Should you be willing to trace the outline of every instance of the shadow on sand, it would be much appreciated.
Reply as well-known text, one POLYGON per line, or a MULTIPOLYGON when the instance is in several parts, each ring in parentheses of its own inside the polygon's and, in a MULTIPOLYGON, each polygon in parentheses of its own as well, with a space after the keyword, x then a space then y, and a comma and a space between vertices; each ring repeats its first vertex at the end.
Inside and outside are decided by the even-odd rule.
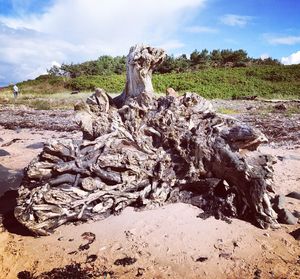
POLYGON ((3 149, 0 149, 0 158, 2 156, 6 156, 10 155, 10 153, 3 149))
POLYGON ((42 142, 39 142, 31 144, 27 146, 26 147, 26 148, 33 149, 42 149, 44 147, 44 143, 42 142))
POLYGON ((14 209, 16 205, 17 189, 20 185, 21 181, 23 177, 23 170, 14 171, 7 168, 0 164, 0 218, 2 215, 2 225, 8 232, 20 235, 27 236, 32 236, 32 233, 23 226, 15 219, 14 214, 14 209))

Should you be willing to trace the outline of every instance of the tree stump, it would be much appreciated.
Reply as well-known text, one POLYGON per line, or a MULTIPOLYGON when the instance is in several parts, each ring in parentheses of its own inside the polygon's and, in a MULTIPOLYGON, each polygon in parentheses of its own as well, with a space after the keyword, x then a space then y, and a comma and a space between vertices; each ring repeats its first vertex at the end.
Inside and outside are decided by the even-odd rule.
POLYGON ((120 96, 111 101, 104 91, 99 90, 100 105, 91 99, 86 103, 76 104, 76 120, 83 133, 83 140, 62 139, 49 141, 39 156, 32 161, 25 171, 25 177, 19 190, 15 215, 17 220, 37 235, 46 235, 63 223, 76 220, 97 220, 119 212, 127 206, 143 209, 156 207, 166 203, 181 202, 189 203, 204 209, 203 217, 212 216, 227 220, 231 217, 240 218, 251 222, 263 228, 277 226, 277 216, 271 205, 274 158, 256 151, 257 146, 266 141, 266 137, 259 131, 234 119, 215 113, 210 103, 196 94, 188 93, 179 98, 168 96, 155 99, 151 82, 151 72, 155 64, 160 62, 164 55, 162 50, 141 46, 136 46, 130 49, 127 62, 128 73, 125 90, 120 96))
POLYGON ((154 68, 162 62, 165 57, 165 53, 163 49, 154 48, 149 46, 140 45, 136 45, 131 47, 129 53, 127 57, 126 68, 126 83, 125 88, 122 94, 114 99, 114 103, 119 107, 123 106, 127 99, 132 97, 136 97, 142 93, 147 94, 153 97, 154 95, 154 90, 152 84, 152 72, 154 68))

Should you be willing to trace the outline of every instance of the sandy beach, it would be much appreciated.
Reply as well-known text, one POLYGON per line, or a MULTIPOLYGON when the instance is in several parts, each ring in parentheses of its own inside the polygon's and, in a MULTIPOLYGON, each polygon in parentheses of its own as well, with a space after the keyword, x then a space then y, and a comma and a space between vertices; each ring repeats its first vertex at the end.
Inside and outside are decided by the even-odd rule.
MULTIPOLYGON (((67 224, 60 227, 51 235, 37 238, 29 235, 7 217, 3 221, 0 236, 0 278, 64 278, 62 277, 45 277, 55 268, 72 267, 76 266, 84 271, 79 278, 88 271, 97 273, 99 278, 244 278, 300 278, 300 244, 289 233, 300 227, 300 225, 282 225, 280 229, 262 230, 249 223, 234 219, 230 224, 212 217, 205 220, 196 217, 202 210, 193 206, 179 203, 164 206, 156 209, 144 211, 136 211, 132 208, 127 208, 120 214, 100 221, 77 224, 67 224), (85 236, 88 232, 93 236, 90 245, 85 236)), ((52 137, 61 138, 69 136, 66 132, 62 132, 28 129, 11 130, 0 128, 1 142, 0 173, 1 177, 0 184, 1 194, 10 189, 16 189, 22 178, 22 170, 41 150, 44 142, 52 137)), ((277 193, 286 194, 300 189, 300 148, 273 148, 262 145, 261 150, 280 158, 275 166, 275 188, 277 193)), ((8 211, 12 209, 14 197, 12 190, 1 197, 1 215, 11 216, 8 211)), ((286 205, 291 210, 300 210, 300 200, 286 197, 286 205)), ((73 133, 72 138, 81 137, 80 133, 73 133)))

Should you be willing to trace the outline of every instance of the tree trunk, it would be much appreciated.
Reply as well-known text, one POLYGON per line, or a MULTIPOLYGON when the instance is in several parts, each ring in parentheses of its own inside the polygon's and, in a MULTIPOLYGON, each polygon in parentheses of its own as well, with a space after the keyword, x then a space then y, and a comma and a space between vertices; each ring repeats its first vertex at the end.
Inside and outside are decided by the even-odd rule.
POLYGON ((152 84, 152 72, 154 68, 162 62, 165 56, 165 53, 163 49, 155 48, 148 46, 140 45, 136 45, 131 47, 129 53, 127 57, 126 68, 127 71, 126 76, 126 84, 123 93, 115 98, 114 101, 115 104, 118 108, 122 106, 128 98, 135 97, 142 93, 145 93, 150 96, 153 95, 154 92, 152 84))

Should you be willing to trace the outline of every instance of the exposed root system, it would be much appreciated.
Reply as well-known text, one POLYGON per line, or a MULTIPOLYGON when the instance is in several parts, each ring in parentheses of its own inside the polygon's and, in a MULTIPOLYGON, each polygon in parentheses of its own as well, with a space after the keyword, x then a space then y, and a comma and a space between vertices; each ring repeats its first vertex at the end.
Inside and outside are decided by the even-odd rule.
MULTIPOLYGON (((266 141, 265 136, 257 130, 232 118, 219 115, 214 112, 210 103, 196 94, 188 93, 181 97, 168 96, 157 99, 147 91, 136 94, 135 86, 134 97, 128 91, 121 107, 119 97, 117 103, 103 92, 88 99, 87 103, 81 103, 76 106, 76 120, 83 133, 83 140, 53 140, 47 143, 42 152, 27 168, 25 178, 19 190, 18 204, 15 210, 15 218, 36 234, 45 235, 58 226, 69 221, 105 218, 111 214, 118 213, 127 206, 139 208, 150 208, 173 202, 186 202, 202 208, 207 216, 226 219, 230 217, 235 217, 251 221, 261 227, 277 226, 277 216, 272 208, 270 200, 272 188, 274 158, 255 151, 259 144, 266 141)), ((146 63, 148 75, 152 74, 148 67, 160 62, 155 55, 163 56, 161 51, 154 51, 150 48, 138 48, 148 60, 153 58, 155 63, 146 63), (150 59, 147 51, 151 52, 150 59)), ((135 65, 139 73, 145 64, 141 54, 135 65)))

